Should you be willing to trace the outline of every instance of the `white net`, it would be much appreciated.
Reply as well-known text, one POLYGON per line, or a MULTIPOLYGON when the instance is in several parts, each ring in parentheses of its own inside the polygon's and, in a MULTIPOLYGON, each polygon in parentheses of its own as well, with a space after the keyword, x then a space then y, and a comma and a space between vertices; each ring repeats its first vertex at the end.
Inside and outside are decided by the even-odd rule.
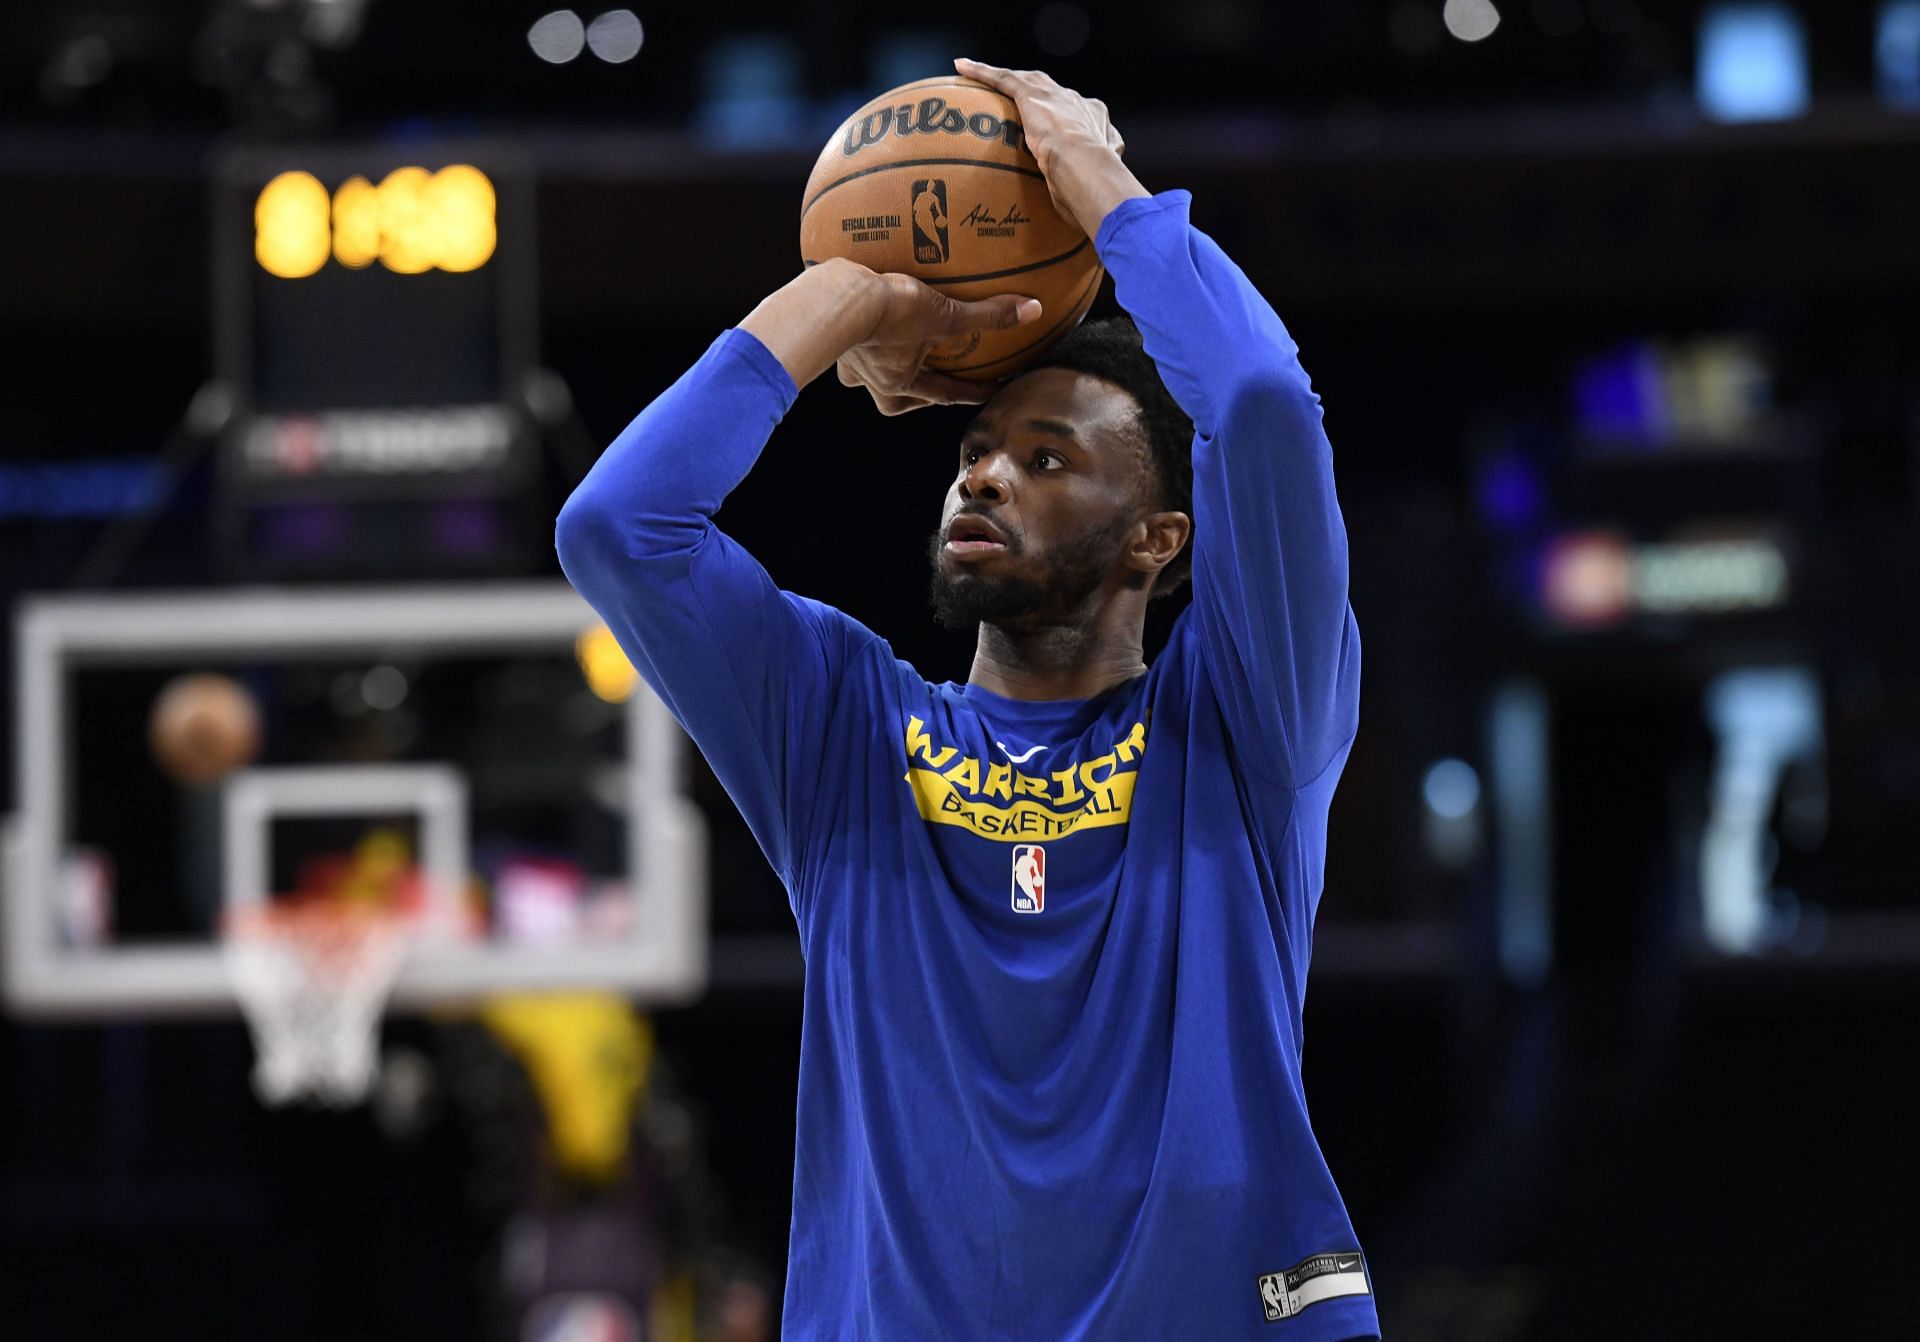
POLYGON ((222 949, 230 978, 253 1035, 257 1057, 253 1075, 254 1092, 267 1104, 280 1106, 302 1098, 342 1108, 364 1100, 376 1079, 380 1019, 400 968, 413 941, 414 920, 407 916, 327 902, 285 908, 271 907, 230 923, 222 949))

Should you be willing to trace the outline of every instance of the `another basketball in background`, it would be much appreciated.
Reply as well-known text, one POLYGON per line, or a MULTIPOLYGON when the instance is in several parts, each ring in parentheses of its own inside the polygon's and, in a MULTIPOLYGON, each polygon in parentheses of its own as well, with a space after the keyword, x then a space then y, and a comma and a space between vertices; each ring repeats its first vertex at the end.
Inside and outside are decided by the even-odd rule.
POLYGON ((1095 298, 1104 273, 1088 237, 1055 210, 1045 180, 1025 143, 1013 100, 976 81, 950 75, 906 84, 874 99, 851 115, 822 150, 806 186, 801 217, 801 252, 806 264, 847 257, 877 271, 909 274, 956 298, 975 299, 1015 292, 1040 299, 1044 311, 1039 323, 1005 331, 976 333, 959 342, 935 348, 926 361, 929 368, 958 377, 990 382, 1012 376, 1077 325, 1095 298))
POLYGON ((182 675, 168 682, 156 698, 149 718, 149 744, 156 761, 168 775, 186 786, 206 785, 251 762, 258 753, 261 739, 260 715, 253 696, 231 678, 209 672, 182 675))

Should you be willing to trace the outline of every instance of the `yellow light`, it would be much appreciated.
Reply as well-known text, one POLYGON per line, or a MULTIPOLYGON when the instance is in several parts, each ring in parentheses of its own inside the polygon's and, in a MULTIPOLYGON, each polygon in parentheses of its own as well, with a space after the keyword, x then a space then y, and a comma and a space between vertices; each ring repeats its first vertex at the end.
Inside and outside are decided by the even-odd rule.
POLYGON ((495 194, 490 182, 477 168, 461 164, 449 166, 434 174, 427 188, 428 213, 433 221, 436 235, 435 260, 440 269, 456 273, 477 269, 491 257, 496 243, 495 194))
POLYGON ((340 186, 333 196, 333 255, 342 265, 356 269, 364 268, 378 258, 380 251, 380 217, 379 190, 364 177, 355 175, 340 186))
POLYGON ((303 171, 288 171, 273 178, 260 193, 255 206, 255 251, 258 262, 270 273, 287 279, 312 275, 324 265, 330 252, 328 192, 315 177, 303 171))
POLYGON ((387 175, 378 188, 380 228, 380 259, 388 269, 405 274, 421 273, 433 267, 434 254, 431 222, 423 195, 430 176, 425 169, 415 166, 398 168, 387 175))
POLYGON ((295 170, 280 174, 263 189, 256 201, 256 255, 263 267, 279 277, 296 278, 317 273, 330 255, 348 268, 363 269, 377 260, 396 273, 413 274, 436 268, 455 273, 476 270, 490 260, 497 246, 496 191, 484 173, 469 164, 453 164, 432 174, 419 165, 393 169, 377 187, 360 175, 347 179, 331 196, 313 175, 295 170))
POLYGON ((608 703, 622 703, 631 697, 637 685, 638 675, 606 625, 599 625, 581 634, 576 643, 576 656, 590 689, 599 697, 608 703))

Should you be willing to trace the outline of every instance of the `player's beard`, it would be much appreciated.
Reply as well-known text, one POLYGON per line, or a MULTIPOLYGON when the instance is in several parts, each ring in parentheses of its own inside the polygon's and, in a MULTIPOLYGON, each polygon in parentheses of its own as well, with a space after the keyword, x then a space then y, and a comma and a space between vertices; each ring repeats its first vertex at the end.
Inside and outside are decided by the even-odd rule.
MULTIPOLYGON (((1043 580, 1014 575, 982 575, 965 565, 950 573, 941 561, 945 533, 936 532, 929 543, 929 557, 932 567, 931 600, 937 622, 946 627, 964 629, 983 623, 1013 629, 1037 617, 1071 617, 1106 580, 1132 521, 1122 513, 1090 527, 1055 547, 1050 569, 1043 580)), ((1009 546, 1009 554, 1019 554, 1018 546, 1009 546)))

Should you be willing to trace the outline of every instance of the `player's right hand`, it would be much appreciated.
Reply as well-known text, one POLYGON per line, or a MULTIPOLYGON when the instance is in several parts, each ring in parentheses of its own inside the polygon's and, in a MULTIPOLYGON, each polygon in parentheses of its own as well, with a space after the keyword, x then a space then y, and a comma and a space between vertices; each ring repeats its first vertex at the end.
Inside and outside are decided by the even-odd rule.
POLYGON ((934 405, 985 403, 999 385, 957 378, 924 368, 926 357, 935 347, 976 331, 1007 329, 1037 320, 1042 312, 1038 300, 1008 293, 980 300, 956 300, 905 274, 875 274, 885 294, 878 319, 868 336, 837 359, 836 368, 843 385, 867 388, 880 412, 890 416, 934 405))

